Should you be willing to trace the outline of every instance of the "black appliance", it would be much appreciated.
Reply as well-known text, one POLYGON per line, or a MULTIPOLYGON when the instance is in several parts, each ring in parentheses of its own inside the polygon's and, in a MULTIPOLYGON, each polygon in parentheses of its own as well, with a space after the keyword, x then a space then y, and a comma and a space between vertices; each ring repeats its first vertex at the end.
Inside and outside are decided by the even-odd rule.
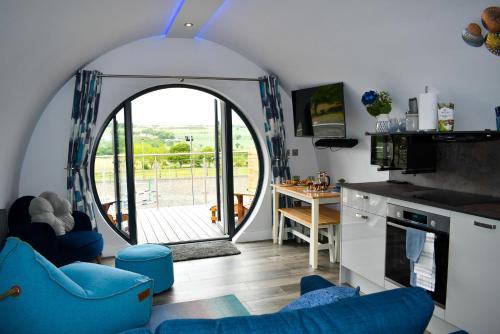
POLYGON ((344 105, 343 82, 292 91, 292 96, 294 119, 294 124, 295 136, 299 137, 303 137, 340 138, 346 138, 345 110, 344 105))
POLYGON ((371 136, 371 164, 380 166, 378 170, 403 170, 403 173, 407 173, 411 174, 415 173, 434 172, 436 165, 436 145, 430 135, 382 134, 378 135, 375 134, 371 136))
POLYGON ((407 228, 412 228, 428 232, 435 233, 434 250, 434 254, 436 270, 435 281, 435 288, 434 292, 428 291, 435 303, 445 308, 446 304, 447 275, 448 269, 449 236, 450 218, 406 207, 390 204, 388 204, 386 239, 385 279, 390 282, 399 286, 410 287, 410 263, 406 256, 406 232, 407 228))

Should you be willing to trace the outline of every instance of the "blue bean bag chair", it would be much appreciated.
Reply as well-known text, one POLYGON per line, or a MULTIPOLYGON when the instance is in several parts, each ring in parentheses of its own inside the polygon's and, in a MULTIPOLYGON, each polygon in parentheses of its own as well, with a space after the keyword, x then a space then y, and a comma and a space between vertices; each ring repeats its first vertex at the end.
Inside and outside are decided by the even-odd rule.
POLYGON ((0 295, 14 287, 20 290, 19 295, 7 297, 0 302, 0 333, 76 333, 115 333, 143 325, 148 322, 151 314, 153 285, 151 279, 145 276, 111 267, 90 263, 77 262, 58 268, 44 258, 28 244, 14 237, 9 237, 0 254, 0 295))

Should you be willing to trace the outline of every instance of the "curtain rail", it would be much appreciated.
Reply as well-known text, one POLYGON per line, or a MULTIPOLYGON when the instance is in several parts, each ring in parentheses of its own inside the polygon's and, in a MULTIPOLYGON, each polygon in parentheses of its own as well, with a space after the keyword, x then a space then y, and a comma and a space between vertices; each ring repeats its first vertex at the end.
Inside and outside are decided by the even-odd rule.
POLYGON ((166 75, 153 75, 131 74, 99 74, 98 77, 105 78, 117 78, 119 79, 124 78, 133 79, 137 78, 160 79, 176 79, 182 82, 186 79, 193 80, 210 80, 233 81, 242 81, 257 82, 260 80, 257 78, 221 77, 200 76, 166 75))

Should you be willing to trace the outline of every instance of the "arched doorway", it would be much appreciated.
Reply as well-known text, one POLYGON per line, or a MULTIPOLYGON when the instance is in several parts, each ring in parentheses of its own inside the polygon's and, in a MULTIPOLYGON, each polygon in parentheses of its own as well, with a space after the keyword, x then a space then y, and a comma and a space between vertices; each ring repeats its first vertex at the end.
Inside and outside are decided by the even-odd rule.
POLYGON ((138 93, 121 103, 108 118, 98 136, 92 157, 91 176, 97 205, 110 226, 130 243, 179 243, 232 237, 243 225, 252 210, 260 193, 262 178, 262 154, 255 133, 241 111, 227 99, 211 91, 190 85, 168 85, 153 87, 138 93))

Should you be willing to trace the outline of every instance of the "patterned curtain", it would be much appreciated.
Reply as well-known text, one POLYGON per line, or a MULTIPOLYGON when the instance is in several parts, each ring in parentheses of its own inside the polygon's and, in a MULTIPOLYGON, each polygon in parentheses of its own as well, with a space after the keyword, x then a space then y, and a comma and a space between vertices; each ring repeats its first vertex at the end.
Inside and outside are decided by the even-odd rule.
POLYGON ((95 126, 98 110, 101 87, 101 83, 100 72, 79 70, 76 76, 73 104, 71 117, 72 125, 72 131, 70 137, 68 153, 67 176, 67 185, 68 199, 72 204, 73 210, 85 212, 90 218, 93 227, 96 227, 93 203, 93 198, 89 186, 89 179, 87 169, 92 143, 94 138, 92 133, 95 126))
POLYGON ((290 170, 288 166, 288 158, 286 154, 286 150, 285 141, 286 137, 284 123, 283 112, 279 87, 279 81, 276 76, 273 75, 259 78, 259 82, 262 105, 265 118, 264 128, 265 126, 266 141, 271 160, 271 165, 273 176, 273 184, 278 184, 290 178, 290 170))

